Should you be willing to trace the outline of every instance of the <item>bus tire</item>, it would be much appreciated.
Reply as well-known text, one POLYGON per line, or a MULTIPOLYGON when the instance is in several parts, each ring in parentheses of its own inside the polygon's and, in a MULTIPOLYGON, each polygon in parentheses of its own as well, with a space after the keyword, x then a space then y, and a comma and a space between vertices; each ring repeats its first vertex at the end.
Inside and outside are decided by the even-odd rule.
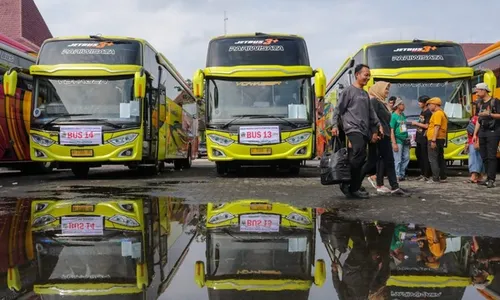
POLYGON ((48 174, 52 172, 54 168, 54 163, 50 162, 38 162, 34 163, 28 163, 20 168, 20 170, 23 174, 30 175, 44 174, 48 174))
POLYGON ((90 167, 87 165, 75 165, 71 167, 71 169, 76 178, 81 179, 86 179, 88 176, 90 167))
POLYGON ((188 151, 188 155, 187 157, 184 161, 184 163, 183 168, 186 169, 190 169, 192 165, 192 163, 191 150, 188 151))
POLYGON ((222 176, 223 176, 228 172, 228 168, 226 163, 222 162, 216 162, 216 169, 217 175, 222 176))
POLYGON ((295 176, 299 175, 300 171, 300 164, 297 165, 293 164, 292 164, 289 169, 289 173, 294 176, 295 176))

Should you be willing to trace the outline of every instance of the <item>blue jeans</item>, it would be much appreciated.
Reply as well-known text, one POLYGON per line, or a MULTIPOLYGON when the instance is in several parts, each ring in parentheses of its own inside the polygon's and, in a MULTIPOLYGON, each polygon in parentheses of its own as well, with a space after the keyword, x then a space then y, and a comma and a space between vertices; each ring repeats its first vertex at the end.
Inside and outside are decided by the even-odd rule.
POLYGON ((406 174, 406 170, 408 166, 410 158, 409 156, 410 150, 410 145, 406 145, 400 144, 398 142, 398 152, 393 151, 395 164, 396 176, 399 178, 404 178, 406 174))
POLYGON ((485 171, 483 162, 478 149, 475 149, 473 144, 469 144, 469 156, 468 163, 469 173, 482 173, 485 171))

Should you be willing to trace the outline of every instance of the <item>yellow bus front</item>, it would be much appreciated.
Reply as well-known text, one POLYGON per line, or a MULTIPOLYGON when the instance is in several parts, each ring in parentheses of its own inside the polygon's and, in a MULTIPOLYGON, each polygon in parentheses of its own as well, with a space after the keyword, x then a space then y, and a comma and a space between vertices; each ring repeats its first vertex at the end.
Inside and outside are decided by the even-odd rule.
POLYGON ((128 66, 104 67, 100 65, 87 66, 83 69, 75 65, 68 65, 58 71, 52 66, 43 66, 39 65, 31 67, 31 72, 35 77, 35 89, 34 96, 35 102, 34 117, 30 131, 31 137, 30 144, 33 160, 47 162, 52 161, 74 163, 122 163, 130 161, 141 161, 143 154, 144 131, 141 120, 143 112, 144 85, 145 79, 141 74, 141 66, 128 66))
POLYGON ((60 295, 75 296, 104 296, 109 297, 120 294, 126 297, 140 297, 147 282, 147 268, 144 262, 145 244, 142 200, 131 201, 49 201, 41 200, 32 202, 32 228, 35 253, 38 264, 39 275, 34 286, 34 291, 49 298, 60 295))
MULTIPOLYGON (((421 110, 418 104, 418 98, 423 95, 441 98, 443 104, 442 108, 447 115, 448 119, 448 130, 447 145, 445 149, 444 156, 445 160, 464 160, 468 159, 468 155, 464 151, 464 147, 467 141, 467 134, 466 129, 471 113, 471 98, 472 94, 471 85, 471 81, 473 74, 472 68, 465 67, 457 68, 430 67, 412 68, 384 69, 371 69, 372 78, 367 87, 368 88, 378 81, 387 81, 391 83, 390 96, 396 96, 402 98, 405 104, 405 109, 404 113, 409 121, 418 121, 421 110)), ((415 139, 417 128, 413 126, 409 126, 409 131, 413 146, 416 145, 415 139)), ((410 160, 416 160, 415 148, 412 148, 410 154, 410 160)))
POLYGON ((206 253, 207 267, 200 261, 195 264, 195 280, 199 287, 207 286, 209 290, 238 291, 283 292, 289 290, 308 292, 313 283, 321 287, 324 282, 326 274, 324 262, 320 260, 314 261, 315 251, 315 219, 313 210, 309 208, 297 208, 286 204, 269 202, 264 200, 241 200, 228 203, 220 204, 208 203, 206 225, 207 231, 207 249, 206 253), (314 265, 314 277, 312 269, 314 265))
POLYGON ((207 100, 207 128, 205 132, 207 144, 207 154, 209 159, 223 165, 270 164, 289 163, 297 165, 303 160, 314 158, 315 137, 314 114, 314 95, 320 97, 324 95, 325 78, 322 71, 315 72, 309 67, 285 67, 275 66, 279 70, 273 73, 267 72, 263 66, 254 66, 251 72, 239 67, 231 68, 208 68, 203 72, 199 70, 194 81, 195 87, 199 90, 206 90, 207 100), (225 75, 229 69, 233 70, 236 74, 229 76, 225 75), (311 79, 314 73, 315 79, 314 93, 311 79), (290 72, 296 77, 286 77, 290 72))

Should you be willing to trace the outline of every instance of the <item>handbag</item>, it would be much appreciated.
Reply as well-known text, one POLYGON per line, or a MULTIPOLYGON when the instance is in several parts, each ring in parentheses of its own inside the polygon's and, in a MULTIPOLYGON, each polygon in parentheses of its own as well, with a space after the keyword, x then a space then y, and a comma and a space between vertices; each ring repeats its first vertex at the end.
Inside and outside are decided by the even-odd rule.
POLYGON ((332 151, 323 153, 320 162, 320 176, 322 185, 332 185, 344 183, 347 183, 351 181, 351 167, 349 159, 348 148, 344 147, 337 149, 337 142, 341 143, 340 142, 338 137, 335 137, 332 151))

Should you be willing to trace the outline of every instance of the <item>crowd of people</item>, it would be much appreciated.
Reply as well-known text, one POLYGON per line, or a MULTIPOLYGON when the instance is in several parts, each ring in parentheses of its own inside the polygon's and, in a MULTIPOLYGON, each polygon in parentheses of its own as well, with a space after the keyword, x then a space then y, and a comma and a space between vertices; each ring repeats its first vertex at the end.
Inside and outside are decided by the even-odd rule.
MULTIPOLYGON (((418 121, 408 122, 404 113, 405 105, 402 99, 393 96, 387 99, 390 92, 391 83, 378 80, 367 92, 363 89, 371 78, 369 65, 360 64, 355 67, 355 81, 340 94, 332 119, 332 136, 345 135, 349 142, 349 156, 351 168, 351 182, 339 185, 342 191, 347 197, 364 199, 369 198, 369 193, 361 184, 368 174, 368 180, 379 193, 401 195, 405 195, 409 193, 400 187, 399 183, 407 179, 406 173, 410 158, 411 138, 408 131, 408 125, 416 128, 416 147, 415 151, 420 168, 420 175, 417 180, 424 181, 428 184, 438 184, 447 182, 446 162, 444 156, 444 150, 447 146, 448 126, 448 118, 442 107, 442 99, 422 94, 418 100, 421 111, 418 121), (384 185, 384 177, 388 179, 390 188, 384 185)), ((485 83, 478 83, 474 89, 478 99, 475 106, 475 112, 468 126, 468 141, 465 146, 469 156, 469 170, 472 176, 467 182, 480 184, 490 188, 495 187, 497 164, 497 148, 500 142, 500 101, 490 96, 491 91, 485 83)))

